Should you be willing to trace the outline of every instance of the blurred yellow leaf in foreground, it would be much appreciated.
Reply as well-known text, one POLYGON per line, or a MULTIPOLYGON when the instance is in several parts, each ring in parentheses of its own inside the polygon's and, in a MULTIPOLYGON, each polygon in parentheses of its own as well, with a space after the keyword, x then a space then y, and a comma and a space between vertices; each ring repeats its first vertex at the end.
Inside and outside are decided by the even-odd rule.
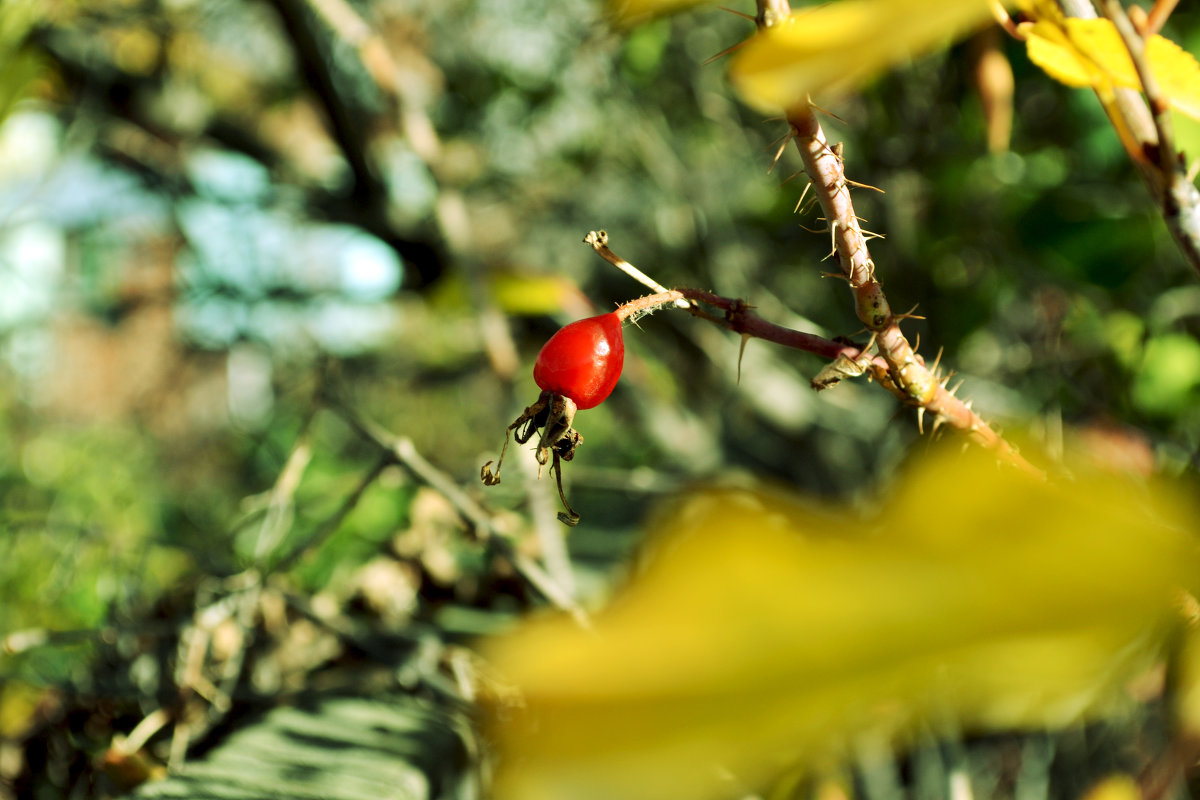
POLYGON ((805 104, 811 92, 835 93, 853 90, 880 72, 907 59, 925 54, 947 41, 993 19, 987 0, 840 0, 834 3, 794 11, 783 23, 759 32, 735 55, 729 76, 747 104, 769 111, 805 104))
POLYGON ((863 521, 764 491, 713 489, 694 494, 662 519, 647 565, 585 632, 566 619, 545 619, 490 643, 486 654, 523 697, 523 705, 496 703, 491 722, 502 753, 496 796, 526 800, 718 798, 732 790, 720 777, 732 775, 752 788, 784 770, 827 768, 862 747, 902 746, 908 735, 1066 725, 1130 703, 1124 684, 1156 663, 1181 618, 1177 607, 1200 573, 1191 504, 1160 487, 1134 485, 1112 475, 1091 475, 1063 485, 1042 484, 994 466, 985 455, 941 455, 920 464, 898 484, 879 517, 863 521))

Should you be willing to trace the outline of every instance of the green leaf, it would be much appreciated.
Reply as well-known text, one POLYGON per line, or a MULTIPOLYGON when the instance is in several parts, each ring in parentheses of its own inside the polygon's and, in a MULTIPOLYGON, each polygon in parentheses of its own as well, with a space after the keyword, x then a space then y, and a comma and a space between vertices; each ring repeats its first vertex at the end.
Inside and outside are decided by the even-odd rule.
POLYGON ((377 800, 384 797, 400 800, 426 800, 447 796, 446 790, 459 776, 465 757, 462 742, 445 717, 420 706, 413 698, 379 698, 327 697, 300 708, 275 708, 259 721, 235 732, 201 761, 188 763, 178 775, 142 786, 135 798, 238 798, 242 800, 377 800))
POLYGON ((1147 343, 1140 368, 1135 378, 1132 393, 1134 403, 1144 411, 1154 414, 1174 415, 1195 401, 1195 389, 1200 385, 1200 344, 1189 336, 1182 334, 1167 334, 1152 339, 1147 343))

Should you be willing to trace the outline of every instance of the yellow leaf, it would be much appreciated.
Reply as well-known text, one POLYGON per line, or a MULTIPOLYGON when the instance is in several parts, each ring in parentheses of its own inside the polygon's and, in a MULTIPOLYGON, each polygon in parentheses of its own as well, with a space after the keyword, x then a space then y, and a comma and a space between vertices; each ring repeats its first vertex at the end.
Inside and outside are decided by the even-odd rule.
POLYGON ((1128 774, 1118 774, 1104 779, 1088 790, 1081 800, 1142 800, 1144 795, 1138 782, 1128 774))
POLYGON ((1200 65, 1192 54, 1185 51, 1173 42, 1156 34, 1147 42, 1146 57, 1160 90, 1171 105, 1179 111, 1195 119, 1200 119, 1200 65))
MULTIPOLYGON (((577 317, 595 313, 576 283, 557 275, 545 275, 511 270, 500 269, 489 272, 483 279, 489 300, 507 314, 528 316, 563 313, 577 317)), ((461 309, 473 307, 477 301, 467 280, 462 275, 454 275, 439 283, 431 298, 433 303, 446 308, 461 309)))
POLYGON ((610 18, 618 25, 622 27, 630 27, 649 20, 655 17, 679 12, 705 1, 706 0, 609 0, 608 6, 610 18))
POLYGON ((987 0, 842 0, 828 5, 796 11, 784 22, 755 35, 737 54, 731 68, 731 79, 745 101, 761 109, 778 109, 805 103, 810 93, 823 92, 835 93, 854 89, 890 66, 932 50, 938 45, 992 18, 987 0))
POLYGON ((506 271, 496 271, 489 276, 492 299, 501 309, 511 314, 531 315, 556 313, 567 307, 578 305, 581 293, 576 284, 560 276, 532 274, 506 271))
MULTIPOLYGON (((1027 52, 1030 59, 1053 78, 1069 86, 1090 87, 1104 93, 1120 88, 1141 89, 1141 83, 1125 45, 1112 22, 1106 19, 1059 19, 1040 19, 1027 29, 1027 52)), ((1200 119, 1200 65, 1193 56, 1160 35, 1154 35, 1146 43, 1145 58, 1164 98, 1177 110, 1200 119)))
POLYGON ((719 798, 730 795, 722 773, 756 788, 785 770, 829 768, 863 746, 901 745, 911 733, 1060 726, 1107 711, 1126 701, 1126 681, 1156 663, 1178 618, 1175 607, 1182 590, 1200 575, 1193 510, 1177 496, 1107 476, 1084 476, 1062 489, 996 468, 986 455, 963 458, 941 455, 902 480, 879 518, 861 521, 762 491, 715 489, 695 494, 666 517, 645 568, 585 632, 562 619, 541 620, 490 644, 486 655, 522 694, 523 708, 495 707, 492 726, 503 751, 496 796, 510 800, 719 798))
POLYGON ((1192 607, 1193 624, 1183 637, 1177 658, 1177 688, 1174 694, 1172 711, 1177 723, 1180 735, 1188 740, 1195 740, 1200 734, 1200 629, 1196 615, 1200 613, 1200 608, 1192 607))
POLYGON ((1036 20, 1058 21, 1066 18, 1056 0, 1016 0, 1015 5, 1026 17, 1036 20))
MULTIPOLYGON (((1027 30, 1027 54, 1031 60, 1053 78, 1067 85, 1077 87, 1097 87, 1106 79, 1106 74, 1095 61, 1083 52, 1068 36, 1064 29, 1050 22, 1039 21, 1027 30)), ((1074 20, 1074 22, 1100 22, 1103 20, 1074 20)))
POLYGON ((30 731, 37 722, 37 712, 39 705, 51 695, 51 691, 21 681, 11 680, 0 685, 0 737, 9 740, 20 740, 30 731))

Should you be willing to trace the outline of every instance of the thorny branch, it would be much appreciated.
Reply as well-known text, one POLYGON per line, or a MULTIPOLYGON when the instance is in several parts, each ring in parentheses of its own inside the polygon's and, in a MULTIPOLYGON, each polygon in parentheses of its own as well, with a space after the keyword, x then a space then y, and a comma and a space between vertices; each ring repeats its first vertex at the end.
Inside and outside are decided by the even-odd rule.
MULTIPOLYGON (((786 110, 785 117, 830 229, 841 272, 853 292, 857 314, 872 336, 872 343, 862 348, 773 325, 758 317, 745 302, 691 289, 641 299, 645 306, 661 305, 682 297, 722 309, 725 317, 714 317, 693 304, 689 311, 744 335, 760 338, 834 360, 832 371, 822 371, 827 381, 814 381, 814 388, 824 388, 840 379, 868 372, 904 403, 917 407, 920 422, 925 413, 932 413, 935 425, 946 424, 965 433, 973 441, 995 452, 1000 459, 1039 477, 1043 473, 1023 458, 1009 442, 1005 440, 947 386, 949 376, 941 378, 925 364, 900 329, 900 322, 909 315, 893 313, 875 273, 875 266, 869 254, 867 238, 856 217, 849 189, 855 183, 846 178, 841 153, 829 144, 809 102, 786 110), (871 344, 877 347, 879 356, 870 357, 871 344)), ((787 0, 758 0, 757 25, 768 28, 786 19, 790 11, 787 0)), ((607 234, 593 231, 585 240, 602 257, 614 265, 623 260, 607 247, 607 234)), ((622 307, 627 316, 641 307, 637 301, 622 307)))
MULTIPOLYGON (((677 289, 624 304, 617 312, 623 318, 684 298, 722 309, 724 317, 715 317, 692 303, 686 310, 737 332, 822 356, 834 361, 812 383, 817 390, 867 371, 905 404, 917 407, 919 423, 927 412, 933 415, 935 428, 944 423, 965 433, 970 440, 995 452, 1000 459, 1040 478, 1044 474, 1021 455, 948 387, 949 376, 939 377, 935 368, 929 369, 900 330, 900 322, 911 315, 893 313, 879 282, 867 246, 868 234, 861 229, 848 188, 857 184, 846 177, 840 149, 830 146, 809 102, 788 109, 784 114, 829 227, 842 275, 853 292, 857 314, 871 335, 871 342, 864 347, 833 341, 771 324, 757 316, 746 302, 692 289, 677 289), (879 356, 870 356, 872 346, 878 347, 879 356)), ((787 0, 759 0, 756 22, 761 29, 781 23, 791 13, 787 0)), ((584 240, 604 259, 624 270, 626 262, 610 250, 605 231, 592 231, 584 240)))
MULTIPOLYGON (((853 292, 857 314, 870 333, 886 366, 886 376, 880 376, 880 382, 904 402, 917 408, 921 418, 926 412, 934 414, 935 425, 945 423, 963 432, 973 441, 995 452, 1000 459, 1039 476, 1042 472, 1027 461, 976 413, 947 387, 948 377, 940 379, 914 350, 900 329, 900 322, 908 315, 893 313, 875 273, 875 265, 869 254, 866 235, 860 226, 852 202, 840 150, 830 146, 810 103, 806 102, 785 110, 785 117, 830 229, 841 272, 853 292)), ((758 0, 757 25, 766 28, 781 23, 790 13, 788 0, 758 0)))

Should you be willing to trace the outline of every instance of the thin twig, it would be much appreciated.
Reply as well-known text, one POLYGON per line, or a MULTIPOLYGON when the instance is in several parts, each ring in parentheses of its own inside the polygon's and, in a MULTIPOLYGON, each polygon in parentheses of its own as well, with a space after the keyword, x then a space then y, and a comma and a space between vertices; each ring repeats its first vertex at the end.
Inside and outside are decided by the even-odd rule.
POLYGON ((1025 37, 1002 3, 998 0, 988 0, 995 20, 1002 29, 1011 37, 1024 42, 1025 37))
POLYGON ((569 614, 581 627, 591 628, 590 616, 567 591, 535 561, 519 552, 508 537, 498 531, 489 513, 461 489, 457 483, 423 457, 409 438, 396 436, 377 424, 363 417, 335 398, 327 397, 330 407, 362 437, 376 446, 390 463, 398 463, 418 480, 443 495, 492 550, 507 560, 528 583, 554 605, 569 614))
MULTIPOLYGON (((619 306, 616 313, 623 319, 671 304, 678 304, 680 299, 696 301, 685 306, 688 312, 736 333, 760 339, 829 359, 845 354, 851 357, 860 357, 864 351, 860 348, 768 322, 753 312, 753 306, 740 299, 723 297, 707 291, 689 288, 680 288, 631 300, 619 306), (697 303, 712 306, 723 311, 723 315, 714 315, 701 308, 697 303)), ((879 360, 879 367, 886 369, 886 362, 879 360)))
MULTIPOLYGON (((753 311, 753 306, 740 299, 722 297, 702 290, 682 289, 681 293, 694 300, 722 309, 726 313, 718 322, 731 331, 830 359, 834 359, 843 354, 853 358, 863 355, 863 348, 842 343, 768 322, 753 311)), ((879 366, 886 369, 886 363, 881 360, 879 366)))
MULTIPOLYGON (((603 230, 589 232, 583 241, 588 244, 604 259, 638 282, 658 293, 668 292, 666 288, 624 259, 612 252, 607 246, 608 238, 607 232, 603 230)), ((687 301, 682 299, 675 302, 678 307, 685 308, 689 305, 687 301)))
POLYGON ((287 554, 270 566, 272 571, 279 572, 287 569, 337 531, 348 516, 358 505, 368 488, 373 485, 386 468, 395 462, 395 457, 389 453, 382 453, 372 468, 364 475, 351 493, 345 497, 337 509, 306 536, 287 554))
POLYGON ((294 517, 294 499, 305 471, 311 460, 312 452, 310 437, 310 428, 315 409, 310 409, 295 444, 283 468, 278 475, 270 492, 268 504, 255 541, 254 560, 259 563, 271 555, 280 543, 290 527, 294 517))
POLYGON ((485 538, 496 533, 489 513, 461 489, 456 482, 437 469, 420 454, 409 439, 396 436, 379 425, 355 412, 343 403, 333 398, 325 398, 332 410, 363 438, 369 441, 395 462, 402 465, 421 482, 443 495, 456 509, 463 518, 485 538))
POLYGON ((1115 0, 1105 0, 1105 13, 1113 23, 1129 54, 1142 86, 1143 92, 1149 104, 1158 140, 1158 165, 1164 176, 1174 172, 1178 163, 1173 141, 1173 134, 1168 104, 1159 91, 1158 83, 1146 59, 1145 48, 1146 42, 1135 30, 1123 7, 1115 0))
POLYGON ((1146 37, 1152 36, 1160 31, 1175 8, 1179 0, 1157 0, 1148 15, 1144 26, 1141 32, 1146 37))
MULTIPOLYGON (((576 581, 566 541, 566 529, 556 516, 555 498, 549 485, 540 479, 542 468, 535 459, 518 459, 518 465, 522 473, 521 478, 527 495, 530 523, 536 535, 542 561, 548 573, 567 594, 575 595, 576 581)), ((555 472, 556 476, 561 476, 561 470, 555 472)))

